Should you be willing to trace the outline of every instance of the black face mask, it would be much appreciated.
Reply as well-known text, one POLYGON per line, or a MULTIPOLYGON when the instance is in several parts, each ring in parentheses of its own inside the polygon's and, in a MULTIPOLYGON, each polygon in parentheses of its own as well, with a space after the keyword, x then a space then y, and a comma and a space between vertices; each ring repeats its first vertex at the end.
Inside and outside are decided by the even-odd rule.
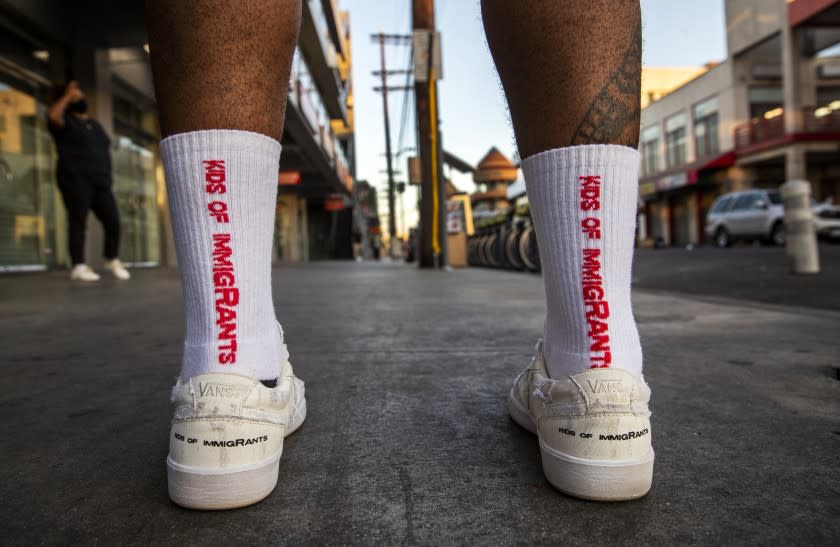
POLYGON ((71 113, 86 113, 88 109, 88 104, 86 98, 83 98, 75 102, 68 104, 67 111, 71 113))

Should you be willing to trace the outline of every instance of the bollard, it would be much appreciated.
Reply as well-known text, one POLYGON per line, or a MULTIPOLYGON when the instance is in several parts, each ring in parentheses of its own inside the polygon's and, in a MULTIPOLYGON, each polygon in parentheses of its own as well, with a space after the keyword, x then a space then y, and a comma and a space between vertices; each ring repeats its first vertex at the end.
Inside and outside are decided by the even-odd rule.
POLYGON ((811 201, 810 184, 803 180, 794 180, 783 184, 780 188, 784 209, 784 217, 786 249, 792 272, 798 274, 814 274, 819 273, 819 259, 813 211, 811 207, 811 201))

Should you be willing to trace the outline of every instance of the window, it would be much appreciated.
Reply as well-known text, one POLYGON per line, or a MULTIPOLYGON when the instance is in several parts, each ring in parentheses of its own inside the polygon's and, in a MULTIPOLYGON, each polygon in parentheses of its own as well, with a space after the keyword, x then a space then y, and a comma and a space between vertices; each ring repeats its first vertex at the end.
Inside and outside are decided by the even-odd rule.
POLYGON ((729 207, 733 200, 733 197, 725 197, 718 200, 713 206, 710 211, 710 213, 721 213, 726 211, 729 207))
POLYGON ((780 193, 775 191, 771 191, 767 193, 768 198, 771 204, 778 205, 782 204, 782 199, 780 193))
POLYGON ((736 198, 732 207, 733 211, 752 209, 760 198, 760 197, 757 193, 751 192, 750 193, 742 194, 736 198))
POLYGON ((657 172, 660 168, 659 150, 660 132, 659 125, 644 128, 641 134, 642 148, 642 170, 644 174, 649 174, 657 172))
POLYGON ((114 142, 112 148, 114 192, 120 215, 122 242, 120 249, 121 258, 126 262, 134 264, 157 265, 160 261, 160 238, 154 153, 158 139, 145 130, 154 115, 153 103, 145 100, 121 80, 113 78, 113 89, 114 142))
POLYGON ((667 167, 675 167, 684 164, 686 160, 686 117, 685 113, 679 113, 665 120, 665 136, 667 167))
POLYGON ((45 268, 52 258, 58 242, 53 234, 63 229, 63 225, 56 225, 53 207, 54 191, 53 148, 46 124, 46 105, 44 99, 48 93, 48 89, 0 72, 0 116, 5 122, 0 133, 0 230, 0 271, 18 268, 45 268))
POLYGON ((718 97, 716 96, 699 103, 695 105, 693 109, 694 123, 694 133, 696 152, 696 157, 701 158, 717 154, 719 150, 718 132, 718 97))
MULTIPOLYGON (((289 88, 295 90, 298 95, 296 99, 300 102, 298 106, 311 127, 313 134, 318 134, 321 126, 329 126, 329 118, 314 78, 302 53, 297 48, 293 57, 291 79, 294 84, 289 88)), ((293 104, 298 101, 292 100, 293 104)))
POLYGON ((819 86, 817 89, 817 105, 821 106, 825 106, 840 99, 840 87, 836 86, 819 86))
MULTIPOLYGON (((783 91, 781 87, 751 87, 749 90, 750 112, 751 118, 763 116, 766 113, 771 112, 775 114, 777 110, 782 107, 784 102, 783 91)), ((775 115, 769 117, 777 117, 775 115)))

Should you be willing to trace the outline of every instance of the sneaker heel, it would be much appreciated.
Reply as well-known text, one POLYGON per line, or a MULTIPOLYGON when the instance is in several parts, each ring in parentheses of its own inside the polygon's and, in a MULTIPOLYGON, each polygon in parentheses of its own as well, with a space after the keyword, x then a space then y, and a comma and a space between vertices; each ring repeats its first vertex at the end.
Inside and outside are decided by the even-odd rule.
POLYGON ((186 508, 204 510, 221 510, 242 507, 256 503, 268 496, 275 487, 278 479, 279 459, 258 467, 234 472, 209 474, 197 469, 190 469, 169 460, 167 462, 169 497, 177 504, 186 508))
POLYGON ((597 501, 624 501, 636 499, 645 496, 651 489, 654 459, 653 451, 643 458, 635 461, 609 461, 578 458, 557 452, 541 443, 542 466, 546 477, 554 487, 565 493, 578 498, 597 501))

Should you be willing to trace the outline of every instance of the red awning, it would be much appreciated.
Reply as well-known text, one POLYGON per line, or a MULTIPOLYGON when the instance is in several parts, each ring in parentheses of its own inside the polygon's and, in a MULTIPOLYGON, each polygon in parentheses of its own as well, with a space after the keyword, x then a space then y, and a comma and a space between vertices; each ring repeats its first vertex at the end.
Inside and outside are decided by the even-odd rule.
POLYGON ((725 168, 735 165, 736 155, 735 151, 730 151, 715 158, 696 168, 696 171, 700 171, 707 170, 725 168))

